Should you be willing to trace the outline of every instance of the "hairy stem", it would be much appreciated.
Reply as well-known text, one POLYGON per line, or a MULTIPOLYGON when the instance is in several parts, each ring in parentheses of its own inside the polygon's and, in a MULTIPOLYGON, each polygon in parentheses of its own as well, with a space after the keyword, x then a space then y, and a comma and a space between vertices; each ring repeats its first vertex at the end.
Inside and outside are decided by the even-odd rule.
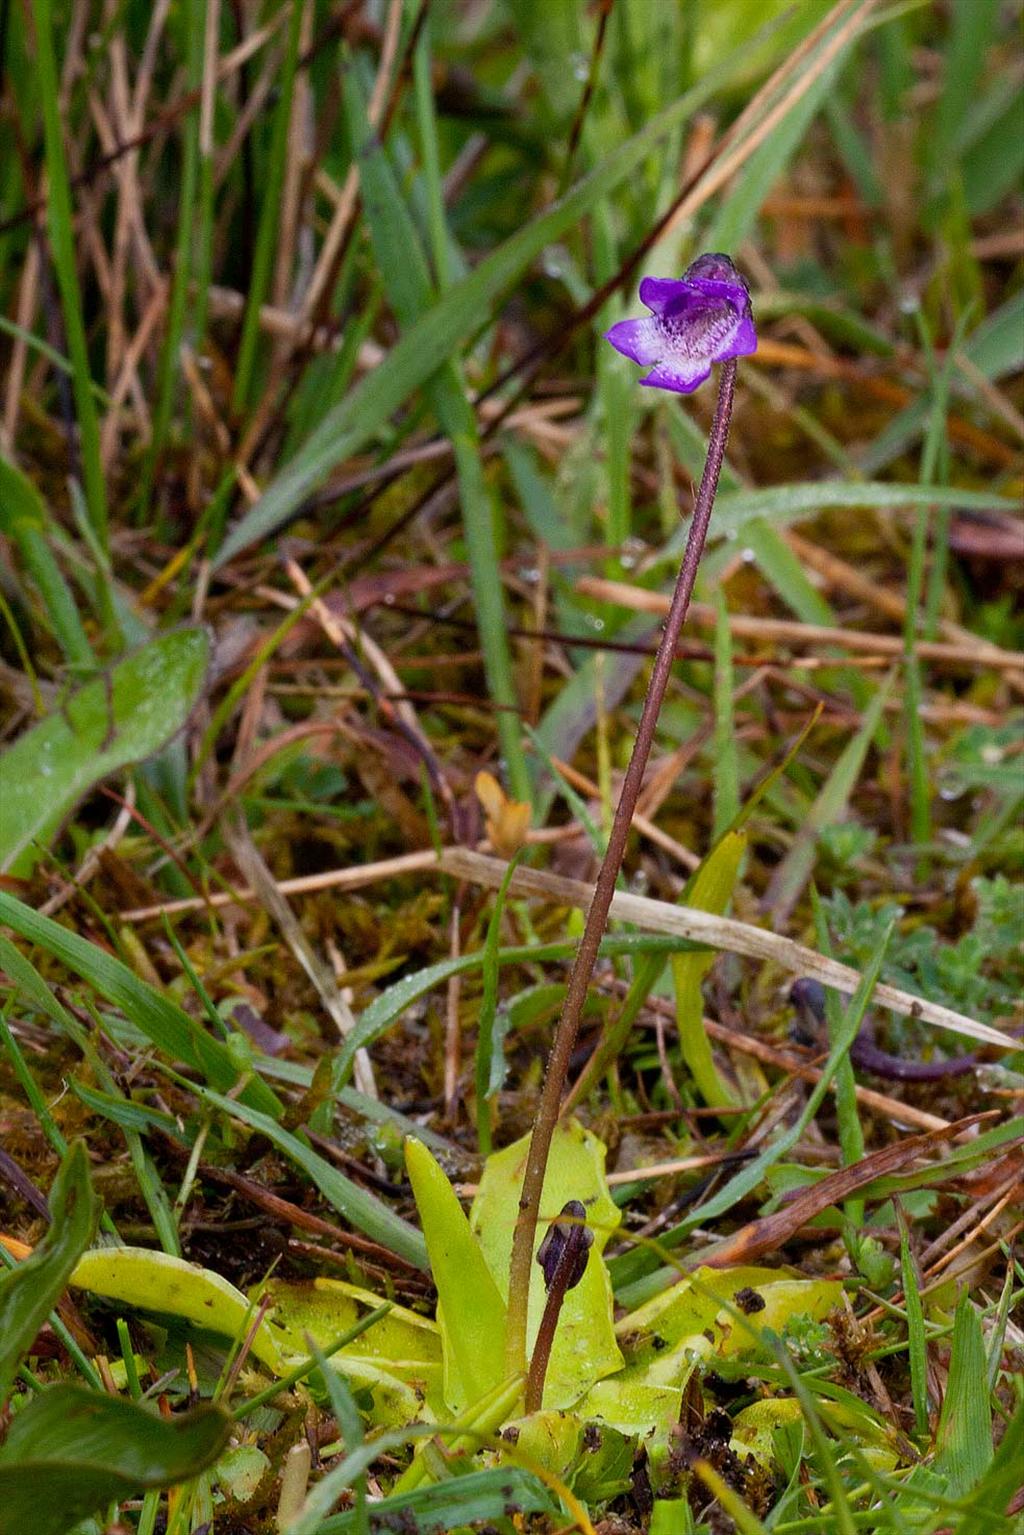
POLYGON ((721 366, 718 400, 710 433, 707 456, 672 602, 654 663, 630 761, 623 781, 605 855, 601 865, 552 1044, 526 1162, 518 1219, 513 1235, 509 1283, 506 1352, 509 1371, 525 1370, 528 1303, 533 1251, 547 1161, 571 1057, 653 740, 654 734, 704 546, 727 441, 734 393, 736 362, 730 359, 721 366))

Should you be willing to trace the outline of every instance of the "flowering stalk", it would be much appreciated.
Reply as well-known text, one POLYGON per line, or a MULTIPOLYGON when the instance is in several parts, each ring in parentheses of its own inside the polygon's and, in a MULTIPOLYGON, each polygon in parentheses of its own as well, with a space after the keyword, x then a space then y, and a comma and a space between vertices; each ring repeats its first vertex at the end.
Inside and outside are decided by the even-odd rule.
POLYGON ((751 353, 757 346, 746 286, 726 256, 700 256, 681 280, 644 279, 639 294, 652 313, 649 318, 619 322, 607 335, 616 348, 654 371, 641 382, 683 393, 691 392, 709 375, 712 362, 722 361, 718 394, 705 463, 674 594, 655 660, 632 752, 550 1052, 528 1152, 512 1248, 509 1282, 506 1352, 509 1371, 522 1371, 526 1365, 527 1320, 532 1258, 547 1161, 571 1057, 675 655, 696 578, 726 448, 734 394, 737 356, 751 353))
POLYGON ((558 1219, 552 1223, 537 1253, 537 1259, 544 1273, 547 1297, 530 1364, 525 1391, 525 1410, 528 1414, 541 1409, 546 1374, 559 1317, 567 1292, 581 1282, 586 1269, 589 1249, 593 1242, 593 1233, 585 1225, 586 1211, 582 1202, 572 1199, 565 1204, 558 1219))

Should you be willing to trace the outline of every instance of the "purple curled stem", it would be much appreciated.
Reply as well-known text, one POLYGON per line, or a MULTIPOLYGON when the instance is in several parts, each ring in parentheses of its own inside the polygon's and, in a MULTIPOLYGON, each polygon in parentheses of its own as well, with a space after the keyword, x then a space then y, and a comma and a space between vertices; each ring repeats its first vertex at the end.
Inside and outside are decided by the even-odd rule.
POLYGON ((513 1233, 509 1283, 506 1357, 510 1372, 526 1368, 527 1311, 532 1258, 546 1166, 572 1054, 654 736, 705 542, 727 443, 735 389, 736 361, 732 354, 723 361, 719 378, 719 393, 710 434, 706 462, 694 506, 687 541, 671 605, 654 663, 631 758, 623 781, 607 845, 573 965, 547 1065, 527 1157, 519 1208, 520 1214, 513 1233))

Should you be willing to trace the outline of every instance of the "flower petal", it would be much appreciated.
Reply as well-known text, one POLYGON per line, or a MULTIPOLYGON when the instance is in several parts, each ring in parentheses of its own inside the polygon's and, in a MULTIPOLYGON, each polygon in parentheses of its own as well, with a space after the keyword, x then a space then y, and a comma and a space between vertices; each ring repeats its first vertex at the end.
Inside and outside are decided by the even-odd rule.
POLYGON ((727 355, 733 357, 749 355, 756 352, 758 343, 756 331, 752 315, 748 312, 742 316, 734 339, 727 355))
POLYGON ((643 385, 688 394, 697 389, 708 377, 711 371, 709 362, 696 359, 690 365, 692 372, 679 371, 687 365, 673 362, 660 365, 639 382, 643 385))
POLYGON ((700 294, 689 293, 684 304, 657 321, 666 338, 658 361, 671 365, 672 369, 684 377, 691 375, 697 368, 732 355, 732 347, 742 316, 732 303, 719 299, 710 299, 700 294))
POLYGON ((683 279, 663 279, 652 277, 644 277, 640 284, 639 291, 640 300, 656 314, 661 314, 667 309, 685 300, 690 287, 683 279))
POLYGON ((641 318, 624 320, 615 324, 605 334, 605 338, 620 352, 642 366, 648 366, 659 361, 665 354, 665 343, 659 332, 656 320, 650 316, 641 318))
POLYGON ((690 394, 708 377, 713 364, 756 352, 757 340, 747 285, 729 257, 717 252, 700 255, 679 279, 644 277, 638 295, 651 312, 648 318, 624 321, 612 327, 606 337, 618 350, 652 371, 641 381, 644 385, 690 394))

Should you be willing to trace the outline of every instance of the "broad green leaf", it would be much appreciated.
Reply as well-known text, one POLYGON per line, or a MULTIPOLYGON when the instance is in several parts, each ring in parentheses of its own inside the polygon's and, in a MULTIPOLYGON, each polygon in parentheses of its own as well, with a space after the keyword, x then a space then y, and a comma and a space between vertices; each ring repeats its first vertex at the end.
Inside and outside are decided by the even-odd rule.
MULTIPOLYGON (((117 958, 0 889, 0 922, 29 942, 39 946, 95 988, 105 998, 123 1011, 127 1019, 159 1048, 170 1060, 183 1062, 225 1091, 237 1085, 239 1074, 237 1061, 223 1042, 212 1037, 178 1005, 139 977, 117 958)), ((258 1077, 254 1077, 242 1088, 239 1099, 277 1115, 281 1105, 272 1090, 258 1077)))
MULTIPOLYGON (((899 1432, 875 1416, 853 1396, 850 1401, 818 1400, 817 1407, 828 1428, 842 1441, 855 1443, 866 1460, 879 1471, 893 1470, 901 1460, 899 1432)), ((779 1429, 803 1423, 801 1403, 791 1396, 772 1396, 752 1403, 733 1418, 732 1448, 740 1455, 750 1454, 769 1470, 777 1465, 775 1437, 779 1429)))
POLYGON ((792 1317, 824 1318, 840 1301, 842 1290, 840 1281, 796 1278, 784 1271, 744 1265, 724 1270, 700 1268, 617 1321, 616 1334, 627 1350, 627 1373, 658 1385, 682 1385, 696 1359, 738 1356, 771 1358, 771 1349, 761 1342, 760 1335, 765 1327, 780 1333, 792 1317), (735 1299, 742 1291, 750 1316, 735 1299))
MULTIPOLYGON (((560 1125, 553 1139, 545 1178, 535 1248, 569 1199, 579 1199, 587 1209, 587 1224, 595 1235, 586 1270, 580 1283, 567 1293, 557 1329, 545 1385, 544 1407, 567 1407, 579 1399, 593 1382, 620 1368, 623 1360, 612 1327, 611 1287, 601 1253, 622 1218, 609 1193, 604 1170, 605 1146, 575 1121, 560 1125)), ((500 1293, 506 1296, 513 1225, 519 1214, 519 1201, 529 1137, 525 1137, 487 1158, 469 1220, 500 1293)), ((545 1293, 542 1271, 534 1264, 529 1299, 528 1343, 531 1347, 544 1307, 545 1293)))
POLYGON ((0 757, 0 868, 20 876, 28 873, 64 818, 94 785, 122 767, 154 755, 184 725, 203 688, 209 660, 210 640, 206 630, 190 627, 164 635, 76 691, 58 710, 22 734, 0 757))
MULTIPOLYGON (((352 1328, 361 1318, 380 1307, 380 1297, 356 1285, 324 1276, 302 1282, 272 1278, 258 1286, 251 1299, 269 1293, 275 1305, 268 1316, 268 1327, 282 1350, 306 1354, 306 1336, 308 1332, 322 1348, 352 1328)), ((389 1368, 415 1377, 419 1371, 441 1364, 440 1334, 436 1322, 392 1301, 387 1313, 337 1353, 342 1359, 348 1351, 376 1359, 389 1368)))
POLYGON ((330 1375, 345 1377, 353 1389, 369 1397, 369 1419, 377 1427, 386 1429, 406 1426, 423 1420, 426 1415, 427 1392, 425 1382, 409 1383, 383 1363, 355 1353, 343 1354, 339 1353, 335 1360, 328 1360, 326 1367, 328 1377, 326 1381, 329 1390, 334 1383, 330 1375))
POLYGON ((657 1444, 659 1438, 666 1438, 672 1426, 679 1422, 680 1385, 666 1386, 649 1382, 642 1371, 627 1368, 596 1382, 576 1406, 575 1413, 578 1417, 607 1424, 624 1433, 636 1433, 657 1444))
POLYGON ((587 1506, 600 1505, 629 1491, 637 1445, 635 1433, 621 1431, 606 1421, 586 1420, 580 1413, 546 1410, 509 1422, 502 1438, 515 1434, 515 1451, 525 1458, 527 1464, 548 1472, 571 1485, 574 1494, 587 1506))
POLYGON ((82 1141, 73 1142, 62 1162, 50 1194, 51 1225, 32 1255, 10 1270, 0 1274, 0 1406, 7 1400, 21 1359, 26 1355, 43 1323, 63 1293, 76 1263, 94 1235, 99 1206, 91 1185, 86 1150, 82 1141))
MULTIPOLYGON (((219 1274, 161 1251, 124 1246, 95 1249, 81 1256, 70 1277, 71 1285, 96 1295, 140 1309, 171 1315, 228 1338, 242 1339, 253 1321, 254 1307, 241 1292, 219 1274)), ((279 1347, 264 1319, 254 1333, 250 1352, 275 1374, 285 1373, 279 1347)))
MULTIPOLYGON (((335 1370, 371 1391, 374 1424, 389 1426, 422 1418, 424 1402, 431 1412, 447 1418, 442 1395, 442 1352, 438 1327, 433 1321, 394 1303, 386 1314, 330 1356, 326 1368, 335 1370)), ((380 1298, 355 1285, 323 1277, 310 1281, 269 1280, 252 1292, 254 1299, 268 1293, 275 1303, 266 1323, 283 1354, 306 1355, 310 1340, 323 1349, 379 1307, 380 1298)))
POLYGON ((260 1484, 271 1470, 272 1463, 267 1455, 254 1444, 240 1444, 227 1451, 217 1462, 214 1475, 219 1488, 232 1500, 239 1503, 246 1503, 254 1497, 260 1484))
POLYGON ((397 408, 432 375, 488 317, 496 300, 513 285, 540 252, 578 224, 596 203, 627 179, 666 133, 689 118, 728 80, 761 39, 758 35, 703 73, 697 84, 652 120, 640 132, 602 158, 601 164, 555 205, 522 228, 444 294, 442 298, 407 331, 380 365, 369 372, 344 400, 328 411, 301 449, 227 538, 214 564, 218 567, 281 526, 336 465, 364 448, 397 408))
MULTIPOLYGON (((737 1093, 718 1073, 703 1021, 703 981, 715 958, 713 954, 691 954, 674 955, 671 961, 675 993, 676 1015, 681 1053, 706 1104, 710 1106, 728 1107, 738 1103, 737 1093)), ((729 829, 696 871, 687 888, 686 905, 718 915, 724 914, 731 899, 747 843, 746 830, 729 829)))
POLYGON ((699 1361, 709 1366, 716 1358, 745 1357, 760 1361, 771 1357, 771 1350, 759 1334, 765 1326, 781 1331, 792 1318, 805 1317, 821 1320, 840 1302, 842 1286, 838 1281, 794 1278, 786 1271, 745 1265, 726 1270, 697 1269, 637 1309, 621 1316, 614 1328, 625 1356, 624 1369, 596 1383, 575 1409, 580 1416, 598 1418, 624 1432, 638 1433, 659 1445, 678 1420, 679 1395, 699 1361), (736 1297, 742 1292, 747 1305, 755 1294, 762 1309, 750 1313, 749 1322, 736 1297))
POLYGON ((147 1488, 163 1488, 185 1481, 212 1464, 227 1446, 232 1420, 216 1406, 206 1406, 166 1419, 134 1403, 67 1383, 44 1390, 13 1418, 0 1453, 0 1535, 60 1535, 112 1501, 132 1497, 147 1488))
POLYGON ((437 1316, 443 1348, 445 1400, 453 1412, 458 1412, 499 1384, 504 1376, 505 1304, 467 1218, 443 1170, 426 1147, 410 1137, 405 1144, 406 1165, 420 1217, 430 1259, 431 1273, 438 1291, 437 1316))

